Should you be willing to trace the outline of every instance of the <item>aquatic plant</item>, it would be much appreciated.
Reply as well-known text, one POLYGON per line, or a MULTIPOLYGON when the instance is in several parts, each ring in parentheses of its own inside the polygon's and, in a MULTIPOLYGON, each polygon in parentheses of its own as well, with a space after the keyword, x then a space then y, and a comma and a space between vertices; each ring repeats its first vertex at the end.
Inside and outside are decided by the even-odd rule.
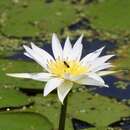
POLYGON ((53 34, 52 39, 52 49, 54 57, 44 50, 36 46, 35 44, 31 43, 31 48, 28 48, 30 47, 24 45, 23 47, 24 47, 26 51, 24 54, 25 55, 34 60, 44 68, 47 72, 33 73, 15 73, 11 74, 9 73, 6 75, 14 77, 32 79, 40 81, 47 81, 47 84, 45 85, 44 92, 44 96, 46 96, 52 91, 57 88, 57 91, 59 99, 62 103, 60 119, 59 126, 59 130, 64 130, 65 120, 66 116, 67 100, 67 95, 72 88, 73 84, 78 83, 76 84, 87 85, 91 85, 109 87, 105 83, 101 76, 107 75, 113 73, 114 73, 114 71, 102 70, 112 67, 112 65, 113 64, 105 62, 109 59, 115 55, 108 55, 99 57, 104 47, 101 48, 87 55, 81 59, 83 44, 82 46, 82 41, 83 35, 81 35, 74 45, 72 48, 72 46, 68 36, 65 42, 65 44, 63 50, 58 38, 56 34, 53 34), (64 100, 64 105, 63 103, 64 100))

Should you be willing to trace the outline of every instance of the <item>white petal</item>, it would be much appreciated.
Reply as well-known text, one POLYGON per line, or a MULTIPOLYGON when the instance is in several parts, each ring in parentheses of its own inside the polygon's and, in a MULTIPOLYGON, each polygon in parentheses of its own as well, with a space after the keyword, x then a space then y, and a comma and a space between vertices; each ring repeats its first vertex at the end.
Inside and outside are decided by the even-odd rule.
POLYGON ((47 60, 44 59, 46 58, 42 56, 37 54, 34 50, 24 45, 25 46, 23 46, 29 55, 39 64, 48 71, 49 71, 48 68, 47 63, 48 65, 47 60))
POLYGON ((82 53, 82 47, 83 49, 82 41, 83 35, 81 35, 74 45, 70 56, 72 60, 80 60, 82 53))
POLYGON ((57 88, 57 89, 59 100, 63 103, 64 100, 66 96, 69 92, 71 89, 73 85, 73 83, 69 81, 65 81, 62 85, 57 88))
POLYGON ((112 67, 114 66, 110 63, 104 63, 99 66, 91 69, 92 72, 96 72, 102 70, 107 69, 111 67, 112 67))
POLYGON ((32 48, 35 52, 36 53, 43 58, 43 60, 47 62, 48 61, 54 61, 53 57, 47 52, 44 50, 40 48, 31 42, 31 46, 32 48))
POLYGON ((41 81, 47 81, 52 78, 52 74, 48 73, 8 73, 7 76, 15 77, 19 78, 23 78, 36 80, 41 81))
POLYGON ((97 58, 93 61, 88 63, 89 66, 91 70, 96 68, 100 66, 105 63, 108 59, 112 58, 114 55, 107 55, 105 56, 104 56, 97 58))
POLYGON ((97 63, 100 64, 105 62, 114 56, 115 55, 107 55, 97 58, 96 63, 97 65, 97 63))
POLYGON ((116 73, 116 71, 100 71, 96 73, 100 76, 103 76, 116 73))
POLYGON ((99 49, 91 53, 90 53, 83 58, 80 63, 84 65, 85 65, 90 61, 96 60, 94 59, 96 58, 100 55, 102 51, 105 47, 103 47, 99 49))
POLYGON ((70 54, 72 50, 72 46, 70 41, 69 38, 68 36, 65 42, 63 53, 63 56, 64 60, 70 59, 70 54))
POLYGON ((32 59, 34 58, 31 56, 31 55, 26 52, 24 52, 24 55, 32 59))
POLYGON ((95 73, 91 73, 87 75, 83 77, 82 77, 76 81, 77 83, 85 85, 89 85, 100 86, 108 87, 108 85, 106 85, 103 79, 95 73))
POLYGON ((63 53, 62 55, 63 52, 60 42, 56 34, 54 33, 53 32, 52 41, 52 49, 55 59, 59 59, 58 58, 62 59, 62 57, 63 53))
POLYGON ((44 91, 44 96, 46 96, 52 91, 61 85, 64 81, 63 79, 57 78, 52 78, 54 79, 50 79, 45 86, 44 91))

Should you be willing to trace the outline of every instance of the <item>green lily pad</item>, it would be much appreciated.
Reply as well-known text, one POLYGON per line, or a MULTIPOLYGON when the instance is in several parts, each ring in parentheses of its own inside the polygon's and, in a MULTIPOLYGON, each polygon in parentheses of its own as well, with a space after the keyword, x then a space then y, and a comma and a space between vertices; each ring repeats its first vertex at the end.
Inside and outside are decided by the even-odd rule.
POLYGON ((49 4, 48 4, 41 0, 31 1, 33 0, 26 0, 15 2, 10 2, 6 0, 3 2, 2 0, 0 3, 0 11, 2 16, 1 20, 5 21, 1 23, 1 32, 6 35, 9 36, 21 37, 36 36, 40 36, 41 34, 56 32, 60 32, 61 29, 67 26, 74 21, 76 17, 76 13, 73 5, 68 2, 57 0, 53 1, 53 3, 49 4), (7 5, 5 6, 3 8, 3 5, 7 5))
POLYGON ((20 92, 16 90, 12 89, 0 88, 0 110, 1 108, 14 107, 19 107, 27 105, 31 103, 31 99, 30 101, 29 98, 27 96, 20 92))
POLYGON ((130 7, 129 9, 130 1, 128 0, 121 0, 123 1, 115 0, 104 0, 100 2, 93 4, 95 3, 88 5, 90 6, 85 7, 85 13, 90 19, 92 26, 96 28, 97 29, 105 30, 106 31, 110 31, 118 33, 121 31, 125 32, 129 32, 130 30, 130 14, 127 12, 130 12, 130 7))
POLYGON ((114 99, 110 99, 103 96, 96 94, 97 95, 93 95, 87 92, 76 92, 78 93, 73 93, 70 97, 69 103, 68 106, 72 106, 68 108, 68 110, 71 115, 71 117, 74 117, 80 119, 84 121, 86 121, 97 126, 98 127, 106 126, 115 121, 120 120, 121 117, 125 116, 129 116, 130 112, 129 107, 125 105, 120 102, 118 102, 114 99), (105 117, 105 121, 104 119, 105 117))
POLYGON ((23 112, 14 112, 10 113, 12 112, 8 113, 8 112, 6 113, 0 113, 0 130, 52 130, 52 125, 49 120, 45 117, 40 115, 40 114, 35 113, 23 112))
MULTIPOLYGON (((95 95, 86 91, 82 91, 84 92, 76 92, 69 95, 69 101, 67 113, 66 128, 66 130, 72 130, 72 124, 71 119, 74 118, 76 118, 85 121, 94 125, 98 128, 104 127, 102 128, 105 128, 106 127, 113 122, 120 120, 121 117, 129 116, 130 115, 130 111, 129 107, 124 104, 120 102, 118 102, 114 99, 110 99, 108 98, 97 94, 95 95)), ((60 107, 61 103, 58 100, 57 95, 50 95, 46 97, 40 96, 41 95, 34 97, 35 103, 30 110, 32 111, 36 111, 47 116, 54 124, 54 127, 57 128, 58 124, 57 118, 58 119, 59 119, 60 107)))

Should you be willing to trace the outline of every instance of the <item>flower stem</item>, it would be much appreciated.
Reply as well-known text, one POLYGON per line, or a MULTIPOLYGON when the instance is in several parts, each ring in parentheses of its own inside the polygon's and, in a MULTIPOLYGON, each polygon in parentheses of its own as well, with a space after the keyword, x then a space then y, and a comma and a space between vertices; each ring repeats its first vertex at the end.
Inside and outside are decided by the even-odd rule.
POLYGON ((66 96, 66 98, 64 100, 64 104, 62 104, 61 109, 59 122, 59 126, 58 130, 65 130, 65 122, 66 118, 67 106, 67 102, 68 96, 66 96))

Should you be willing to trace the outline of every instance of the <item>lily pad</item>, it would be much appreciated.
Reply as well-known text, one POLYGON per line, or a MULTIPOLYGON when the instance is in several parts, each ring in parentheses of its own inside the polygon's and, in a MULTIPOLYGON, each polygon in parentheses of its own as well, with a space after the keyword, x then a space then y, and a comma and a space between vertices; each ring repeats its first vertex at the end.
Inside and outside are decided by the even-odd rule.
POLYGON ((97 29, 105 30, 106 31, 110 31, 118 33, 121 31, 125 32, 129 32, 130 28, 130 14, 127 12, 130 12, 130 7, 129 9, 130 1, 128 0, 120 0, 122 1, 116 0, 102 0, 102 1, 88 5, 87 8, 85 6, 85 13, 90 19, 91 25, 97 29))
MULTIPOLYGON (((118 120, 122 117, 128 116, 130 114, 130 110, 129 107, 124 104, 120 103, 122 102, 117 102, 116 100, 112 99, 96 94, 97 95, 88 92, 86 91, 82 92, 76 92, 69 95, 69 101, 67 115, 66 126, 66 130, 72 130, 72 124, 71 120, 72 118, 76 118, 80 120, 85 121, 96 126, 97 128, 104 127, 102 128, 106 127, 113 122, 117 121, 118 120)), ((39 96, 34 97, 35 103, 30 110, 32 111, 36 111, 42 114, 44 114, 54 123, 54 127, 57 128, 58 124, 57 118, 58 120, 59 118, 60 107, 61 103, 58 100, 57 95, 49 95, 48 97, 44 97, 39 95, 39 96)))
POLYGON ((128 116, 130 113, 129 107, 119 102, 118 102, 114 99, 110 99, 106 97, 96 94, 93 95, 93 94, 86 92, 76 92, 78 93, 73 93, 70 97, 69 103, 68 106, 72 106, 68 108, 68 110, 72 117, 74 117, 90 123, 93 124, 98 127, 104 126, 108 126, 109 124, 118 120, 122 117, 124 116, 128 116), (78 100, 78 104, 77 102, 78 100), (104 119, 105 117, 105 121, 104 119))
POLYGON ((73 22, 76 17, 76 13, 73 5, 68 2, 57 0, 53 1, 51 4, 47 4, 45 1, 41 0, 31 1, 33 0, 28 0, 18 1, 12 0, 12 2, 8 2, 7 0, 3 1, 0 2, 0 7, 4 5, 7 5, 3 7, 5 8, 0 9, 1 15, 4 15, 5 17, 0 18, 5 22, 1 23, 1 32, 6 35, 8 36, 21 37, 32 37, 39 36, 42 34, 53 32, 60 32, 61 29, 67 26, 71 23, 73 22))
POLYGON ((40 115, 40 114, 35 113, 23 112, 14 112, 10 113, 12 112, 8 113, 8 112, 6 113, 0 113, 0 130, 52 130, 52 125, 49 120, 45 117, 40 115))
POLYGON ((27 96, 20 92, 16 90, 12 89, 0 88, 0 109, 4 108, 13 107, 19 107, 27 105, 31 103, 31 99, 30 101, 29 98, 27 96))

